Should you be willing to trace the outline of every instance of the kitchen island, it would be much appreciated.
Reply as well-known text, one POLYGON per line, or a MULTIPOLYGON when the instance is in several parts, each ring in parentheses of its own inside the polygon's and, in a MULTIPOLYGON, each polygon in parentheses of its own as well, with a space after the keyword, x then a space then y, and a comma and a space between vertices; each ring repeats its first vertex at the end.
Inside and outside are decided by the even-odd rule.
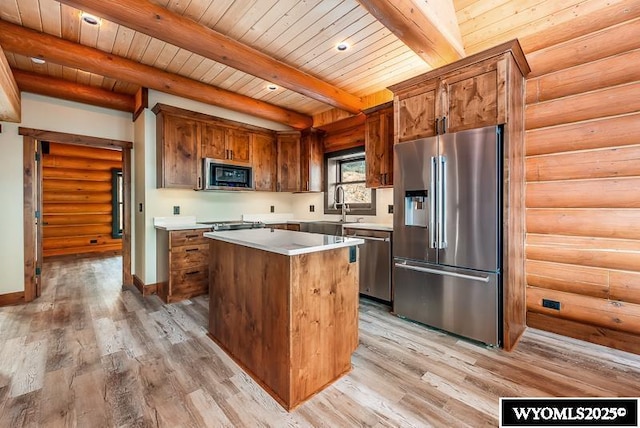
POLYGON ((230 356, 287 410, 293 409, 346 373, 351 370, 351 356, 358 344, 358 276, 357 245, 364 242, 360 239, 348 238, 275 229, 253 229, 204 233, 205 237, 210 238, 209 289, 209 334, 230 356))

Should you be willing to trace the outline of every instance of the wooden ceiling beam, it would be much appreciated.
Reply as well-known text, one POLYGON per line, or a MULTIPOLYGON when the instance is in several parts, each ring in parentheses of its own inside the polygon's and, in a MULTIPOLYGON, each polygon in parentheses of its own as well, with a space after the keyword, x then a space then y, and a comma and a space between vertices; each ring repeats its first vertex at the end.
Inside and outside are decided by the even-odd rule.
POLYGON ((260 51, 237 41, 189 18, 180 15, 147 0, 120 0, 116 2, 107 2, 103 0, 60 0, 65 4, 96 15, 218 62, 307 96, 319 101, 355 114, 360 112, 363 107, 362 99, 298 69, 275 59, 260 51))
POLYGON ((16 81, 12 73, 2 47, 0 47, 0 121, 15 122, 17 123, 21 122, 21 105, 20 92, 16 81))
POLYGON ((75 101, 92 105, 102 107, 133 113, 135 109, 135 102, 134 97, 130 95, 117 93, 100 88, 76 83, 39 74, 16 69, 12 69, 15 78, 19 88, 22 91, 63 99, 75 101))
POLYGON ((65 66, 80 69, 103 76, 109 77, 163 92, 263 118, 299 129, 305 129, 312 125, 312 118, 306 115, 200 82, 92 48, 0 20, 0 45, 9 51, 32 57, 36 57, 65 66))
POLYGON ((417 0, 358 0, 358 2, 428 64, 434 68, 448 64, 464 57, 465 54, 452 0, 434 0, 427 3, 417 0))

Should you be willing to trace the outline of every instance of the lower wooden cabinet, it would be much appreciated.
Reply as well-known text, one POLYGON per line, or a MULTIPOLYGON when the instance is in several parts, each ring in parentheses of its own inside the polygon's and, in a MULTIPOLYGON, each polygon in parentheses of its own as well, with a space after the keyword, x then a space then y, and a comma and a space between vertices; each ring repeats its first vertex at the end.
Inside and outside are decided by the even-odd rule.
POLYGON ((157 230, 157 268, 158 294, 167 304, 208 293, 209 263, 209 239, 202 235, 208 229, 190 229, 173 231, 157 230))

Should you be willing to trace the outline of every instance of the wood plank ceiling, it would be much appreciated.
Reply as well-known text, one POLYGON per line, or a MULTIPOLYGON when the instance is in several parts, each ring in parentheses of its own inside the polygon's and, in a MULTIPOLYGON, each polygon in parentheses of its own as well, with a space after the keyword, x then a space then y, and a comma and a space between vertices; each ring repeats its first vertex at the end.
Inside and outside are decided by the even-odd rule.
MULTIPOLYGON (((428 7, 418 0, 259 0, 154 0, 149 3, 201 24, 230 39, 236 41, 349 95, 362 98, 442 64, 435 60, 429 65, 424 59, 435 58, 432 52, 421 52, 414 41, 418 37, 407 32, 407 25, 419 26, 418 22, 435 23, 422 35, 433 42, 431 49, 437 49, 438 38, 430 37, 436 33, 451 44, 445 47, 453 53, 448 62, 519 36, 526 52, 528 43, 534 49, 536 34, 544 34, 557 25, 586 16, 620 1, 592 0, 453 0, 439 0, 433 3, 439 13, 429 14, 428 7), (352 46, 345 52, 337 52, 336 45, 344 40, 352 46), (384 5, 396 8, 397 17, 390 17, 384 5), (422 9, 421 22, 413 14, 422 9), (456 16, 446 16, 448 10, 456 16)), ((68 4, 100 4, 92 1, 4 0, 0 4, 0 17, 2 21, 34 30, 206 84, 308 116, 317 115, 336 106, 280 86, 274 92, 267 89, 269 81, 195 53, 186 42, 180 47, 103 18, 99 26, 92 26, 81 20, 81 11, 68 4)), ((32 63, 29 53, 2 48, 12 69, 40 74, 121 94, 135 95, 140 86, 134 82, 122 80, 51 61, 41 64, 32 63)), ((47 46, 39 46, 43 57, 47 58, 47 46)), ((162 30, 170 35, 175 28, 167 27, 162 30)), ((310 80, 311 91, 315 84, 310 80)))

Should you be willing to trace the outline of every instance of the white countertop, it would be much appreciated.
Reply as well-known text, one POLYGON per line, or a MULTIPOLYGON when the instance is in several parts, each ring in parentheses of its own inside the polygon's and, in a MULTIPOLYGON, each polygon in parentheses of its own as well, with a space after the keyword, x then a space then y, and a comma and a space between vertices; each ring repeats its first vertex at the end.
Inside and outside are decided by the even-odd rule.
POLYGON ((211 225, 207 225, 196 223, 196 216, 176 216, 174 217, 154 217, 154 227, 157 229, 170 231, 175 230, 202 229, 211 229, 211 225))
POLYGON ((265 228, 261 229, 251 229, 204 233, 205 237, 276 253, 289 256, 315 252, 363 244, 364 240, 360 239, 285 230, 265 228))
POLYGON ((363 223, 344 223, 343 228, 359 229, 366 230, 373 230, 393 232, 393 224, 371 223, 367 223, 361 222, 363 223))

